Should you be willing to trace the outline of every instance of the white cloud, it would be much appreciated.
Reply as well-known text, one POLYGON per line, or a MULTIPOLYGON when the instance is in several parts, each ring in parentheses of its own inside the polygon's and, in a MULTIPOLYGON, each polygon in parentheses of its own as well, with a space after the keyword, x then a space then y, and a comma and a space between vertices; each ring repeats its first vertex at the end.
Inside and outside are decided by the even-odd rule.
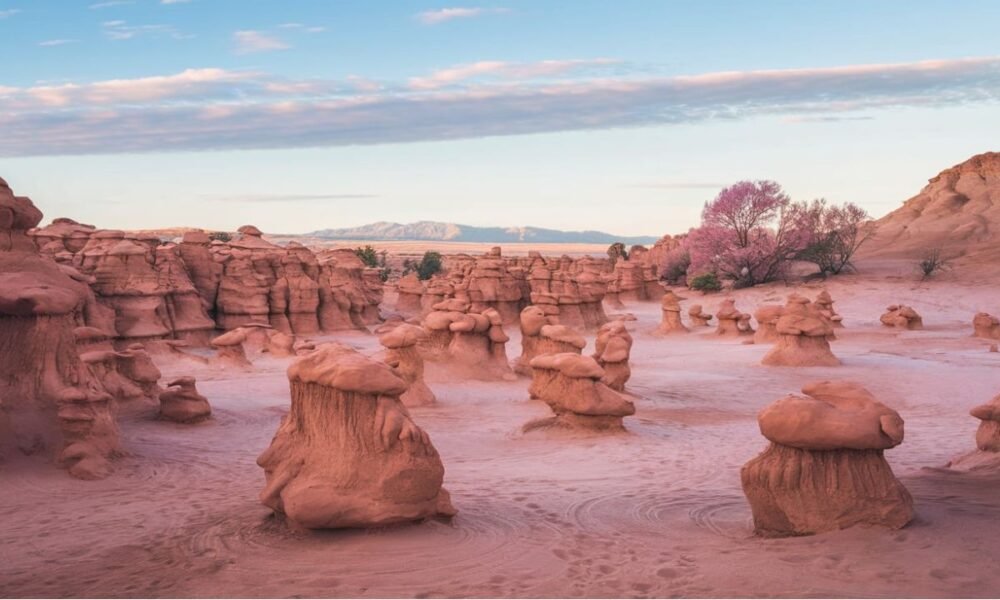
POLYGON ((290 46, 277 38, 258 31, 250 30, 238 31, 233 34, 233 40, 235 44, 235 52, 238 54, 244 54, 282 50, 289 48, 290 46))
POLYGON ((453 7, 421 12, 414 16, 416 19, 426 25, 433 25, 457 19, 469 18, 492 14, 502 14, 510 12, 507 8, 465 7, 453 7))
POLYGON ((576 70, 620 64, 621 61, 605 58, 596 59, 560 60, 549 60, 532 63, 511 63, 499 61, 484 61, 456 66, 436 71, 425 77, 411 78, 408 83, 415 89, 433 89, 479 77, 495 77, 513 80, 526 80, 563 75, 576 70))
POLYGON ((5 19, 20 13, 22 11, 19 9, 4 9, 0 11, 0 19, 5 19))
POLYGON ((192 1, 193 0, 160 0, 160 4, 167 5, 179 4, 188 3, 192 1))
POLYGON ((92 10, 97 10, 116 6, 129 5, 134 4, 134 0, 108 0, 99 2, 89 5, 88 8, 92 10))
POLYGON ((39 46, 44 47, 48 47, 59 46, 74 43, 78 40, 70 39, 53 39, 51 40, 46 40, 38 43, 39 46))
POLYGON ((168 37, 174 39, 186 39, 192 36, 179 32, 173 26, 160 24, 140 25, 129 25, 125 20, 110 20, 102 23, 102 29, 105 36, 112 40, 128 40, 140 37, 150 36, 151 37, 168 37))
MULTIPOLYGON (((948 107, 977 103, 1000 108, 1000 60, 999 56, 883 65, 854 65, 830 68, 715 73, 676 77, 610 77, 522 82, 505 78, 493 82, 420 89, 392 83, 383 84, 356 77, 345 81, 284 79, 257 72, 197 69, 160 77, 0 89, 0 156, 331 146, 392 143, 644 126, 775 116, 805 121, 870 116, 883 109, 948 107)), ((554 61, 546 62, 487 68, 488 73, 552 74, 554 61)))

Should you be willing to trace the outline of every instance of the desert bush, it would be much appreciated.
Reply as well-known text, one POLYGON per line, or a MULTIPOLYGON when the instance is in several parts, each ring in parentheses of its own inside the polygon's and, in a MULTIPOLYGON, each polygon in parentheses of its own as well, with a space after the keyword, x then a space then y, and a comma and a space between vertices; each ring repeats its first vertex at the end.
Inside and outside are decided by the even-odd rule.
POLYGON ((232 234, 226 232, 218 231, 216 232, 212 232, 208 234, 209 239, 213 241, 230 242, 232 239, 232 234))
POLYGON ((607 253, 613 266, 620 259, 628 260, 629 254, 623 242, 615 242, 609 246, 607 253))
POLYGON ((686 276, 691 262, 690 251, 683 245, 668 252, 664 258, 661 268, 660 278, 672 284, 680 283, 686 276))
POLYGON ((379 265, 378 254, 374 248, 370 244, 365 246, 356 248, 354 251, 360 260, 368 267, 378 267, 379 265))
POLYGON ((917 269, 922 275, 922 279, 928 279, 933 275, 949 268, 949 261, 944 256, 941 248, 932 248, 927 250, 917 263, 917 269))
POLYGON ((722 287, 721 283, 715 273, 711 272, 696 276, 690 280, 689 285, 690 288, 698 291, 709 292, 721 291, 722 287))
POLYGON ((416 272, 419 279, 424 280, 430 279, 434 275, 442 271, 443 267, 441 254, 435 251, 427 251, 419 262, 409 259, 404 260, 402 274, 406 275, 412 272, 416 272))
POLYGON ((806 240, 806 245, 798 253, 796 258, 816 264, 823 273, 838 274, 846 270, 853 270, 852 258, 857 251, 874 233, 875 229, 867 212, 853 203, 846 203, 840 206, 829 205, 825 199, 818 199, 809 204, 801 203, 793 207, 797 224, 806 240))

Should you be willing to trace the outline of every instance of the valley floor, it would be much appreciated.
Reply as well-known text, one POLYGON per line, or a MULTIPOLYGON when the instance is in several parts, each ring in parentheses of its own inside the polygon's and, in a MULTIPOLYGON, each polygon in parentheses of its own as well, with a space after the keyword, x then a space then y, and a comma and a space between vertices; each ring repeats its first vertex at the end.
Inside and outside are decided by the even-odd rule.
MULTIPOLYGON (((542 402, 528 400, 526 379, 510 382, 456 381, 431 364, 427 379, 439 398, 438 406, 411 410, 416 422, 429 433, 446 466, 445 484, 459 513, 451 523, 433 522, 376 531, 290 533, 256 500, 265 478, 254 460, 267 446, 290 402, 284 361, 260 359, 251 373, 211 371, 186 364, 163 365, 164 377, 191 372, 216 411, 213 420, 191 427, 155 421, 153 407, 122 410, 123 445, 130 453, 104 482, 77 481, 39 459, 0 464, 0 596, 78 597, 426 597, 430 596, 541 597, 760 597, 992 597, 1000 592, 996 555, 1000 545, 1000 469, 961 473, 944 467, 951 458, 973 450, 977 422, 967 412, 1000 392, 1000 353, 988 353, 988 342, 970 337, 974 312, 1000 313, 1000 285, 920 284, 911 277, 851 277, 827 284, 845 324, 832 348, 845 364, 836 368, 769 368, 758 364, 768 347, 718 339, 709 330, 668 339, 651 335, 660 318, 658 304, 633 304, 624 310, 635 314, 631 391, 638 409, 623 435, 520 434, 521 425, 550 411, 542 402), (739 468, 767 445, 756 425, 757 410, 810 381, 830 378, 858 380, 906 419, 906 440, 886 457, 914 498, 918 519, 901 531, 861 529, 794 539, 761 539, 753 536, 750 510, 740 489, 739 468), (878 317, 887 304, 908 303, 924 316, 925 331, 899 332, 879 326, 878 317)), ((750 313, 759 302, 780 302, 793 289, 778 285, 736 292, 737 306, 750 313)), ((379 349, 376 337, 353 333, 330 337, 370 352, 379 349)), ((723 296, 691 297, 713 313, 723 296)), ((519 333, 511 326, 510 358, 519 354, 519 333)), ((796 289, 814 298, 820 286, 796 289)))

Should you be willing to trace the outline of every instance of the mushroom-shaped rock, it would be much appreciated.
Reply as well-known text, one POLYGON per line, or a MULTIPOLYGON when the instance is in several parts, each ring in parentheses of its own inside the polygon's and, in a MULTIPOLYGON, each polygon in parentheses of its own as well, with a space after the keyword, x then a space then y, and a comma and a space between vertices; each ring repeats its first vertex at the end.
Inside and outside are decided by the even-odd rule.
POLYGON ((661 304, 662 320, 657 332, 663 334, 688 333, 689 331, 682 321, 681 316, 680 298, 671 290, 667 290, 664 294, 661 300, 661 304))
POLYGON ((392 368, 339 344, 329 344, 296 361, 288 369, 292 397, 290 412, 284 418, 269 448, 256 461, 264 469, 267 483, 260 495, 261 502, 289 520, 293 525, 308 529, 374 527, 456 514, 442 485, 445 468, 427 434, 414 423, 399 397, 409 386, 392 368))
POLYGON ((898 413, 877 401, 868 390, 856 383, 840 381, 821 381, 806 385, 802 390, 804 396, 790 395, 769 405, 757 416, 761 432, 771 443, 768 449, 745 465, 741 472, 742 486, 751 506, 757 534, 772 537, 813 534, 861 525, 900 529, 913 518, 912 497, 893 474, 883 455, 884 450, 899 445, 903 439, 903 422, 898 413))
POLYGON ((9 454, 49 452, 76 477, 89 480, 104 477, 111 472, 110 459, 120 453, 118 432, 114 417, 114 400, 80 358, 73 330, 94 314, 96 301, 89 287, 51 259, 41 256, 27 232, 41 221, 42 214, 28 198, 15 196, 7 184, 0 178, 0 461, 9 454))
POLYGON ((777 323, 784 312, 784 305, 765 304, 758 307, 754 313, 754 317, 757 321, 758 327, 754 335, 754 342, 759 344, 770 343, 777 341, 779 337, 777 330, 777 323))
POLYGON ((605 372, 602 381, 612 389, 618 391, 624 391, 625 386, 631 375, 631 370, 629 364, 630 354, 633 340, 626 328, 624 321, 611 321, 600 328, 597 335, 593 357, 605 372))
POLYGON ((1000 319, 984 312, 980 312, 975 315, 973 319, 974 337, 995 340, 1000 338, 1000 319))
POLYGON ((219 336, 211 340, 211 344, 217 351, 217 357, 220 362, 232 366, 244 367, 251 365, 247 358, 243 343, 247 338, 247 334, 245 328, 238 328, 219 336))
POLYGON ((736 337, 744 335, 750 335, 754 333, 749 323, 751 316, 749 313, 744 313, 735 308, 735 299, 729 298, 723 301, 715 316, 718 321, 716 332, 717 335, 731 337, 736 337))
POLYGON ((553 427, 574 429, 578 428, 600 430, 623 430, 622 419, 626 416, 634 414, 634 405, 602 382, 605 372, 593 358, 574 353, 540 355, 532 360, 533 377, 530 389, 531 396, 545 401, 555 413, 554 417, 531 422, 525 425, 524 430, 553 427))
POLYGON ((530 361, 541 353, 538 349, 541 337, 541 331, 544 326, 558 324, 558 318, 547 314, 541 306, 531 305, 522 310, 520 314, 520 322, 522 353, 514 363, 514 369, 518 374, 531 376, 530 361))
POLYGON ((910 330, 918 330, 923 328, 922 317, 911 307, 904 305, 892 305, 887 307, 886 311, 879 319, 884 326, 910 330))
POLYGON ((417 348, 418 344, 427 337, 427 331, 421 327, 404 323, 390 330, 379 337, 380 343, 386 348, 385 357, 385 362, 394 368, 409 385, 408 389, 399 397, 403 404, 410 407, 431 405, 436 402, 436 397, 427 385, 424 379, 424 361, 417 348))
POLYGON ((196 390, 196 380, 192 377, 182 377, 168 383, 168 387, 159 395, 160 409, 160 418, 181 423, 191 423, 207 419, 211 414, 211 408, 207 399, 196 390))
POLYGON ((774 346, 762 359, 762 364, 769 366, 837 366, 841 363, 832 353, 828 339, 833 332, 832 324, 807 298, 794 294, 788 297, 788 302, 774 325, 778 339, 774 346))
POLYGON ((832 298, 827 290, 822 290, 815 299, 814 304, 818 309, 831 323, 834 328, 838 328, 843 327, 842 316, 838 314, 834 308, 832 298))
POLYGON ((976 443, 979 450, 987 452, 1000 453, 1000 394, 989 402, 972 409, 970 414, 981 421, 976 434, 976 443))
POLYGON ((713 317, 711 314, 703 312, 703 307, 699 304, 695 304, 690 307, 688 311, 688 315, 693 326, 698 327, 710 327, 710 322, 713 317))

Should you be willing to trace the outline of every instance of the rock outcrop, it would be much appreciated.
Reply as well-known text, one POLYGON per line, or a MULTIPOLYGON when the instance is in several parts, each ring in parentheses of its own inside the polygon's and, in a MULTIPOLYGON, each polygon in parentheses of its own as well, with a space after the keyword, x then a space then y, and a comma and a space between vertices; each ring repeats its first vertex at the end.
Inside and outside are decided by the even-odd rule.
POLYGON ((661 306, 662 318, 657 333, 667 335, 682 333, 688 333, 689 329, 684 325, 681 316, 680 298, 671 290, 667 290, 664 294, 661 300, 661 306))
POLYGON ((443 485, 444 467, 427 434, 414 423, 399 398, 409 386, 389 365, 372 360, 340 344, 329 344, 296 361, 288 369, 292 397, 290 412, 284 418, 270 446, 257 460, 266 474, 266 485, 260 495, 261 502, 286 518, 293 526, 310 529, 375 527, 456 514, 443 485))
POLYGON ((806 366, 836 366, 841 364, 831 351, 828 339, 833 333, 833 326, 820 309, 807 299, 796 294, 791 294, 774 325, 777 340, 774 346, 762 359, 762 365, 773 366, 799 367, 806 366))
POLYGON ((633 339, 626 327, 624 321, 616 320, 608 323, 599 330, 595 343, 595 352, 592 356, 605 373, 601 381, 615 391, 624 391, 627 382, 631 376, 631 371, 629 363, 633 339))
POLYGON ((777 331, 777 325, 778 321, 784 313, 784 306, 772 304, 766 304, 758 306, 754 313, 754 317, 757 322, 757 329, 754 334, 754 342, 760 344, 766 344, 775 342, 779 339, 779 335, 777 331))
POLYGON ((886 312, 880 317, 880 321, 884 326, 910 330, 919 330, 923 328, 922 317, 911 307, 904 305, 891 305, 886 308, 886 312))
POLYGON ((211 414, 211 408, 207 398, 198 393, 195 379, 191 377, 182 377, 168 383, 168 388, 159 394, 160 407, 159 414, 161 419, 182 423, 194 423, 208 418, 211 414))
POLYGON ((703 308, 701 304, 696 304, 689 307, 688 314, 693 327, 710 327, 710 322, 713 317, 711 314, 703 312, 703 308))
POLYGON ((992 340, 1000 339, 1000 319, 997 318, 987 313, 981 312, 975 315, 973 319, 974 337, 992 340))
POLYGON ((43 215, 28 198, 15 196, 4 180, 0 179, 0 455, 49 453, 75 477, 87 479, 102 478, 111 472, 111 459, 120 453, 114 400, 80 358, 74 331, 78 326, 98 325, 94 297, 84 278, 74 271, 40 255, 27 231, 39 223, 43 215))
POLYGON ((843 327, 842 316, 838 314, 834 308, 834 304, 831 296, 826 290, 822 290, 815 299, 814 304, 828 321, 829 320, 834 328, 839 328, 843 327))
POLYGON ((383 360, 397 371, 399 375, 408 383, 408 389, 399 398, 406 407, 426 406, 436 403, 436 397, 427 385, 424 379, 424 361, 418 350, 418 344, 427 338, 427 331, 418 326, 403 323, 381 335, 378 340, 386 349, 383 360))
POLYGON ((556 416, 529 423, 524 427, 525 431, 544 428, 586 429, 604 431, 619 431, 624 429, 622 422, 624 417, 634 414, 634 405, 602 382, 605 372, 593 358, 572 353, 542 355, 532 360, 531 365, 534 374, 530 388, 531 397, 544 400, 556 416))
POLYGON ((823 381, 806 385, 802 391, 805 396, 790 395, 766 407, 758 416, 761 432, 771 443, 769 448, 744 466, 741 473, 742 485, 752 509, 756 533, 770 537, 815 534, 861 525, 900 529, 913 519, 912 497, 893 474, 883 455, 883 450, 895 447, 903 441, 903 422, 898 413, 877 401, 868 390, 856 383, 823 381))
POLYGON ((722 303, 715 316, 718 321, 716 332, 717 335, 729 337, 737 337, 747 335, 753 335, 754 331, 750 324, 751 314, 739 311, 735 306, 735 300, 731 298, 727 298, 722 303))
POLYGON ((446 362, 449 367, 461 370, 473 377, 487 379, 502 379, 514 376, 506 355, 507 337, 503 330, 501 316, 496 310, 489 308, 480 313, 472 311, 468 302, 458 299, 449 299, 435 305, 434 310, 424 318, 422 325, 428 332, 427 339, 420 341, 424 354, 430 360, 446 362))
POLYGON ((976 434, 976 444, 978 449, 985 452, 1000 453, 1000 394, 989 402, 970 410, 970 415, 981 421, 976 434))
POLYGON ((862 257, 889 257, 913 259, 923 258, 928 249, 941 248, 948 256, 960 256, 955 266, 989 267, 998 258, 997 243, 1000 236, 1000 152, 988 152, 973 157, 938 174, 915 196, 906 201, 903 206, 875 222, 877 234, 862 247, 859 253, 862 257))

